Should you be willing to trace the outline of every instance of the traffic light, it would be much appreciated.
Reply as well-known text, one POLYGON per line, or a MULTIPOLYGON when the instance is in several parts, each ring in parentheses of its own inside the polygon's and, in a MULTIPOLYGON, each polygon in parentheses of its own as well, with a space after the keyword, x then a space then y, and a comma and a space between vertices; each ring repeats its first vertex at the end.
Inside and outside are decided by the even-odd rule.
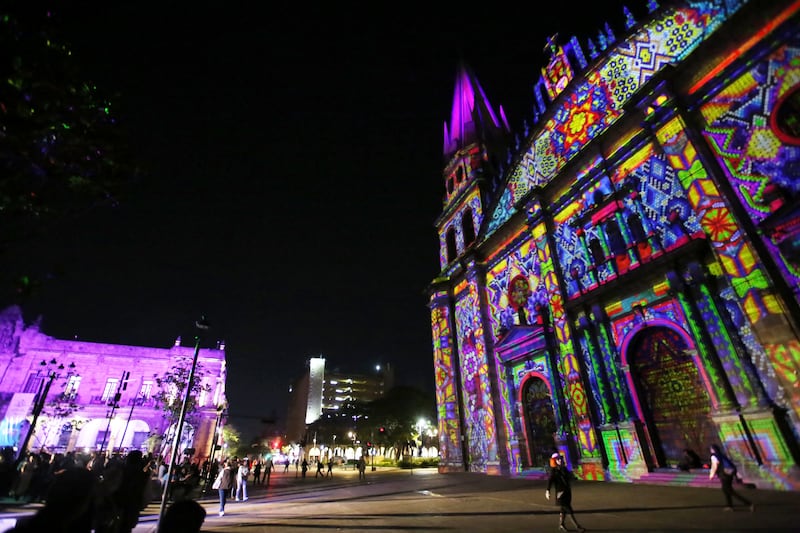
POLYGON ((366 444, 367 449, 373 448, 372 447, 372 443, 368 441, 366 444))
POLYGON ((383 434, 385 433, 385 427, 380 427, 379 430, 380 433, 383 434))

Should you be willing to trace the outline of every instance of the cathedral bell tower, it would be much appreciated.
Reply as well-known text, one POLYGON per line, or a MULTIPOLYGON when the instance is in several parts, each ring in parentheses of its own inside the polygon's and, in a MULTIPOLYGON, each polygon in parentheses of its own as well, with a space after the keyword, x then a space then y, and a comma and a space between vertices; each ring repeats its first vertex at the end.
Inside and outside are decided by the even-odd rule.
POLYGON ((445 190, 442 214, 435 223, 440 237, 440 263, 443 271, 475 242, 480 233, 485 211, 500 173, 499 165, 510 143, 511 133, 502 106, 497 113, 493 109, 477 79, 468 67, 462 63, 457 71, 450 123, 445 122, 443 147, 444 165, 443 175, 445 190))

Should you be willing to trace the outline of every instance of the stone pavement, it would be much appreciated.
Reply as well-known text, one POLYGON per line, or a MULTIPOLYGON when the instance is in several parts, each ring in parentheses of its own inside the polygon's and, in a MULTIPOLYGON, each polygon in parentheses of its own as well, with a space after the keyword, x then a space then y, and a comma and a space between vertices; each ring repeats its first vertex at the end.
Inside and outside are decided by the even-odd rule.
MULTIPOLYGON (((471 473, 438 474, 435 469, 379 469, 375 473, 368 469, 366 481, 359 481, 355 471, 335 471, 334 478, 295 477, 293 472, 273 474, 270 487, 251 487, 248 502, 229 502, 224 517, 219 517, 217 498, 210 495, 200 500, 208 513, 203 528, 204 532, 283 532, 348 531, 388 533, 393 531, 495 533, 529 531, 556 532, 558 524, 557 510, 544 496, 546 481, 493 477, 471 473)), ((721 489, 577 481, 573 488, 573 503, 578 521, 590 531, 659 533, 664 532, 687 531, 800 533, 800 493, 755 489, 741 489, 742 493, 757 505, 755 513, 738 506, 734 512, 725 512, 721 489)), ((155 502, 144 511, 135 533, 155 533, 159 505, 155 502)), ((9 507, 5 516, 33 510, 9 507)))

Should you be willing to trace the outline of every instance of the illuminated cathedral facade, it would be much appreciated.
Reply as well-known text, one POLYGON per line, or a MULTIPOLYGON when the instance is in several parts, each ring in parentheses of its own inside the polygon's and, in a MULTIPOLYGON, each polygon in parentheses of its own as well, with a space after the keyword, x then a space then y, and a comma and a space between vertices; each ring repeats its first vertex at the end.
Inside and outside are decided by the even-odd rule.
POLYGON ((625 28, 615 31, 607 24, 593 39, 549 39, 550 57, 533 89, 532 117, 524 132, 512 133, 502 107, 493 108, 473 72, 464 65, 457 72, 451 118, 444 126, 444 206, 436 222, 441 270, 429 287, 441 459, 440 468, 522 477, 543 468, 552 452, 561 452, 579 479, 642 482, 655 473, 674 471, 687 447, 708 461, 710 444, 719 443, 740 466, 742 476, 764 488, 800 490, 800 3, 796 1, 690 0, 660 3, 648 0, 639 21, 625 8, 625 28))

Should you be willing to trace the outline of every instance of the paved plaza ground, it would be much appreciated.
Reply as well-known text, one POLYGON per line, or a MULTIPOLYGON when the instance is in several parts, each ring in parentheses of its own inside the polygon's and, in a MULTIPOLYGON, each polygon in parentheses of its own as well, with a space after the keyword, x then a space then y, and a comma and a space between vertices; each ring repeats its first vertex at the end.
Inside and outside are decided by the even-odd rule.
MULTIPOLYGON (((333 478, 296 477, 294 471, 273 473, 269 487, 250 486, 248 502, 229 502, 224 517, 219 517, 216 494, 200 499, 208 514, 202 530, 206 532, 288 533, 315 532, 466 532, 485 533, 558 531, 557 509, 544 498, 546 481, 501 478, 469 473, 438 474, 435 469, 383 469, 373 472, 368 469, 366 481, 359 481, 355 471, 336 471, 333 478)), ((799 533, 800 529, 800 493, 742 488, 742 493, 757 505, 754 514, 742 506, 731 512, 723 511, 724 501, 720 488, 698 488, 577 481, 573 488, 573 502, 579 522, 590 531, 656 533, 686 531, 799 533)), ((135 533, 155 533, 159 505, 154 502, 143 513, 135 533)), ((7 519, 35 511, 33 506, 18 507, 7 506, 1 518, 7 519)))

